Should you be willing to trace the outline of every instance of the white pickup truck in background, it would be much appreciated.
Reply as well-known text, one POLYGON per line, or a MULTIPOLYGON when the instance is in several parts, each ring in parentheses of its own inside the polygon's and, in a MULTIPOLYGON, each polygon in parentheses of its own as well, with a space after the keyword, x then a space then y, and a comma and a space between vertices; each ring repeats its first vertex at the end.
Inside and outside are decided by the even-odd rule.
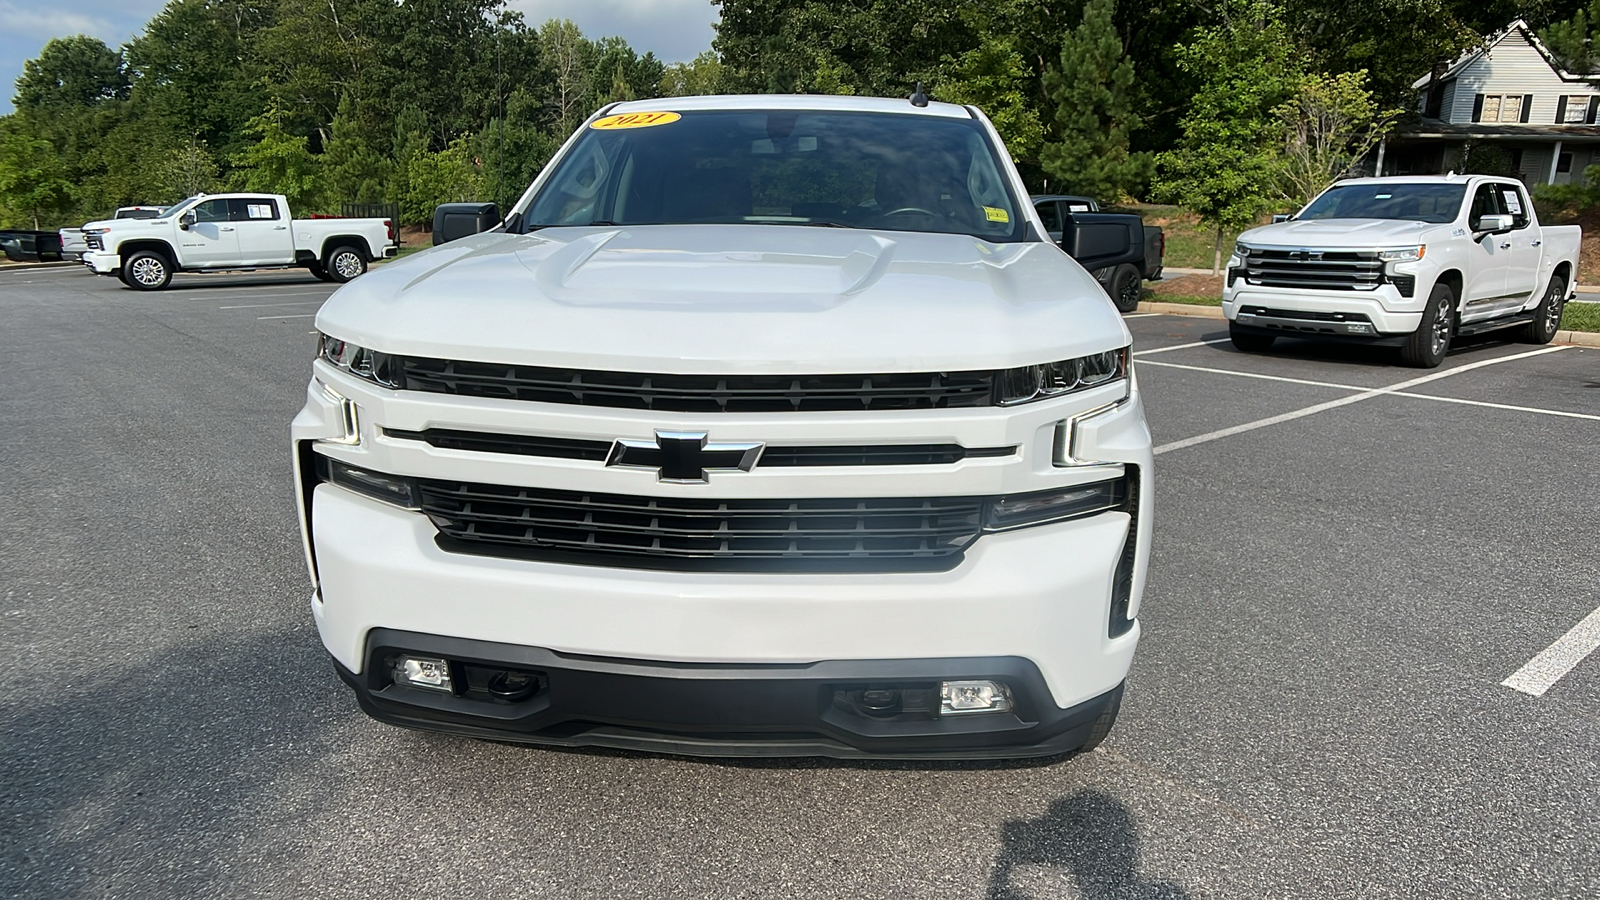
POLYGON ((1292 218, 1241 233, 1229 263, 1222 302, 1234 346, 1249 353, 1266 350, 1279 336, 1353 340, 1398 347, 1405 364, 1429 369, 1441 364, 1454 337, 1516 327, 1521 340, 1544 344, 1553 339, 1575 280, 1581 236, 1578 226, 1541 226, 1523 184, 1510 178, 1452 175, 1352 179, 1335 183, 1292 218))
POLYGON ((304 267, 323 280, 346 282, 365 272, 370 261, 398 254, 394 222, 381 218, 293 219, 284 195, 241 193, 194 196, 164 211, 162 217, 95 223, 82 229, 89 248, 82 260, 96 274, 115 276, 136 290, 156 290, 166 287, 176 272, 304 267))

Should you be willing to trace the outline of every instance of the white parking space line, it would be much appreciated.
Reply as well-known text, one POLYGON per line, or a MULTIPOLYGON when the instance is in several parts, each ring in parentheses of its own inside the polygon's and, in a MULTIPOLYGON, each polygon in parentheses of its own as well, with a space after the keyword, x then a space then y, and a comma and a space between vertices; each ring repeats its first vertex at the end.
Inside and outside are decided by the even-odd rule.
POLYGON ((1376 397, 1399 393, 1408 388, 1484 367, 1564 350, 1566 346, 1553 346, 1504 357, 1479 361, 1395 384, 1324 402, 1286 413, 1180 440, 1156 447, 1153 452, 1158 455, 1290 421, 1376 397))
POLYGON ((1127 319, 1149 317, 1163 315, 1162 313, 1135 313, 1133 314, 1125 314, 1121 317, 1127 319))
POLYGON ((1537 408, 1457 398, 1400 391, 1396 391, 1392 394, 1396 396, 1475 406, 1585 420, 1600 421, 1600 415, 1579 413, 1553 409, 1537 408))
POLYGON ((257 296, 273 298, 279 298, 299 296, 326 297, 332 294, 332 290, 317 290, 285 291, 277 290, 269 285, 244 285, 230 289, 215 289, 193 290, 176 292, 179 299, 213 300, 257 296))
POLYGON ((219 310, 227 310, 290 306, 303 305, 315 305, 324 302, 323 300, 313 300, 311 301, 296 301, 281 303, 253 304, 226 306, 218 307, 219 310))
POLYGON ((1211 345, 1229 343, 1231 339, 1227 338, 1222 338, 1155 348, 1141 351, 1135 351, 1132 355, 1136 357, 1140 357, 1152 354, 1211 345))
POLYGON ((1599 607, 1500 684, 1535 697, 1541 696, 1600 646, 1600 608, 1599 607))
POLYGON ((305 318, 316 317, 316 313, 308 314, 280 315, 259 316, 257 320, 289 319, 298 318, 305 318))
POLYGON ((1363 386, 1309 380, 1215 368, 1155 361, 1143 361, 1140 366, 1152 366, 1227 375, 1279 382, 1290 383, 1358 391, 1371 390, 1363 386))

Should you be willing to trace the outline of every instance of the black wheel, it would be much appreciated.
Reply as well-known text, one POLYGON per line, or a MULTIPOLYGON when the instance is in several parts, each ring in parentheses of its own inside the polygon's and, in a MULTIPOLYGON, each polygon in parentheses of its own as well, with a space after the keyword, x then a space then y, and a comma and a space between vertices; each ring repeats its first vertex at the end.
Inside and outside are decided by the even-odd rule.
POLYGON ((1276 338, 1272 335, 1264 335, 1242 330, 1230 322, 1229 327, 1229 336, 1234 347, 1239 351, 1252 353, 1267 351, 1273 344, 1276 338))
POLYGON ((1116 268, 1110 280, 1109 294, 1118 310, 1125 313, 1135 311, 1142 297, 1142 280, 1138 269, 1130 264, 1124 264, 1116 268))
POLYGON ((1123 688, 1119 687, 1110 704, 1092 726, 1088 739, 1077 752, 1086 753, 1095 749, 1106 739, 1113 727, 1118 714, 1123 693, 1123 688))
POLYGON ((367 261, 365 255, 358 249, 350 245, 340 245, 330 250, 323 263, 323 267, 334 282, 345 283, 359 276, 367 271, 367 261))
POLYGON ((115 277, 126 286, 128 282, 122 268, 118 268, 115 272, 115 277))
POLYGON ((121 272, 123 282, 135 290, 150 291, 166 288, 172 277, 172 264, 165 255, 150 250, 136 251, 124 260, 121 272))
POLYGON ((1455 298, 1453 290, 1446 284, 1436 284, 1430 294, 1417 330, 1410 335, 1400 350, 1400 358, 1405 365, 1420 368, 1436 368, 1443 362, 1450 345, 1454 330, 1455 298))
POLYGON ((1534 321, 1529 323, 1517 332, 1517 339, 1523 342, 1537 344, 1545 344, 1552 341, 1559 328, 1566 297, 1566 282, 1560 275, 1553 275, 1541 301, 1534 311, 1534 321))
POLYGON ((308 264, 308 269, 314 276, 323 281, 333 281, 333 277, 320 261, 308 264))

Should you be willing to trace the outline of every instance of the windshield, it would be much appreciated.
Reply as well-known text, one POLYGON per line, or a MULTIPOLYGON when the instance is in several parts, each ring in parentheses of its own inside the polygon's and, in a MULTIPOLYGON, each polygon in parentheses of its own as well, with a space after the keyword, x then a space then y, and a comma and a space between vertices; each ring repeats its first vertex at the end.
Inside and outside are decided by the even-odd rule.
POLYGON ((1415 183, 1380 183, 1334 186, 1314 200, 1295 217, 1299 220, 1345 218, 1410 220, 1438 224, 1453 222, 1461 208, 1465 193, 1465 184, 1415 183))
POLYGON ((974 120, 890 113, 771 111, 700 111, 609 116, 593 122, 544 183, 524 216, 524 229, 561 225, 622 225, 734 223, 828 226, 969 234, 993 241, 1021 240, 1022 220, 989 140, 974 120))
POLYGON ((115 218, 120 219, 146 219, 157 218, 162 215, 163 210, 155 208, 133 208, 119 209, 115 214, 115 218))
POLYGON ((202 194, 187 198, 173 205, 160 210, 157 218, 166 218, 180 211, 190 205, 201 199, 206 195, 202 194))

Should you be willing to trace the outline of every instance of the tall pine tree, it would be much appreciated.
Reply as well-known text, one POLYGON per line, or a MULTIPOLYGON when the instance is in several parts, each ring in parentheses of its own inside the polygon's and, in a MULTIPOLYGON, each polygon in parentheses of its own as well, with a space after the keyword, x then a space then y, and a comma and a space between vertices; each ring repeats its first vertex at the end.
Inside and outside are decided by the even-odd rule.
POLYGON ((1046 142, 1040 152, 1040 163, 1055 189, 1111 202, 1133 192, 1149 180, 1154 170, 1150 154, 1129 152, 1129 134, 1141 124, 1134 110, 1135 69, 1127 56, 1112 23, 1115 0, 1088 0, 1084 7, 1082 24, 1064 36, 1057 69, 1051 69, 1044 76, 1045 93, 1054 110, 1056 139, 1046 142))

